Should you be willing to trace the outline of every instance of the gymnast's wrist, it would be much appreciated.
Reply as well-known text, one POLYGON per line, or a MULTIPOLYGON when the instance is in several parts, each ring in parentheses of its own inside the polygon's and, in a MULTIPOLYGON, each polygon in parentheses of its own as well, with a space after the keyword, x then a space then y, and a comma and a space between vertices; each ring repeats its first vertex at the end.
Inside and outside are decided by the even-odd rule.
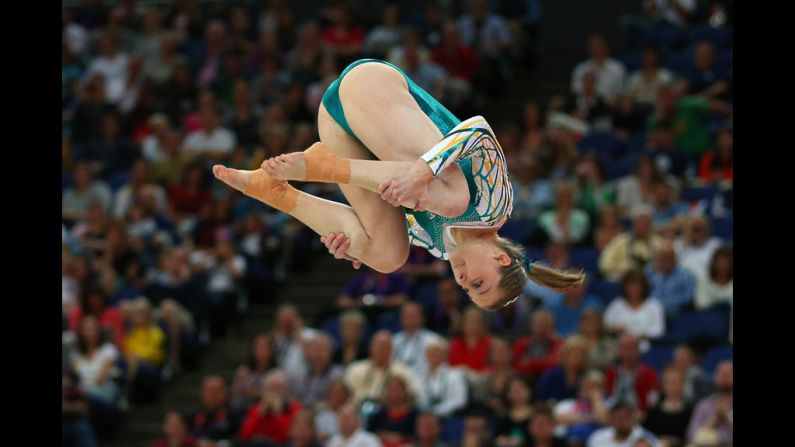
POLYGON ((430 182, 434 178, 434 174, 431 168, 426 161, 421 158, 420 157, 413 165, 411 169, 410 174, 413 178, 420 179, 426 182, 430 182))

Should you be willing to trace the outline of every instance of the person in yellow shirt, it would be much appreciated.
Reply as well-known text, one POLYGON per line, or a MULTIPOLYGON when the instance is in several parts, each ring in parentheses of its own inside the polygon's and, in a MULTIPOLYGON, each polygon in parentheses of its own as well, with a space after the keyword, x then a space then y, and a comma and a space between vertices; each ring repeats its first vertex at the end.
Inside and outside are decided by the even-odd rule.
POLYGON ((133 385, 134 391, 139 391, 143 394, 148 394, 156 390, 160 381, 160 368, 164 362, 166 355, 165 333, 153 320, 150 302, 144 297, 138 297, 131 304, 129 321, 131 325, 124 339, 124 345, 128 367, 128 379, 133 385))
POLYGON ((616 281, 620 279, 625 272, 635 269, 642 269, 651 258, 653 251, 657 249, 664 240, 652 232, 652 212, 648 207, 640 206, 633 211, 633 226, 631 231, 622 233, 614 237, 603 250, 599 259, 599 268, 603 275, 609 279, 616 281))

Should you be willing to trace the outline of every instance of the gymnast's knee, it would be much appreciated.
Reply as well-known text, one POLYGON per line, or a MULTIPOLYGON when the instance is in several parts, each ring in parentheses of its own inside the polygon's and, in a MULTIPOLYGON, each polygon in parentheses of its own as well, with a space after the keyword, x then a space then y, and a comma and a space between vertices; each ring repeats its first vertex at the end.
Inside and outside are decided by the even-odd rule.
POLYGON ((407 244, 399 247, 391 247, 388 249, 374 249, 369 251, 368 256, 371 261, 367 264, 377 272, 388 274, 396 271, 402 267, 407 262, 409 254, 409 248, 407 244))

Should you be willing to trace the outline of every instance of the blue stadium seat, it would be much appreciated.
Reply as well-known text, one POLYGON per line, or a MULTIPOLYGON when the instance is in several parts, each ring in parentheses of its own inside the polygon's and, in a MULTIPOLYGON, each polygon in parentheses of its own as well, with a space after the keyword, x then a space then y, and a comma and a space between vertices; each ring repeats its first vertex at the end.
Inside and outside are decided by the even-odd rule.
POLYGON ((679 74, 687 74, 693 67, 693 50, 687 50, 685 51, 673 54, 665 59, 663 66, 679 74))
POLYGON ((588 248, 579 248, 577 249, 572 249, 569 254, 570 264, 576 268, 581 268, 587 272, 593 274, 598 273, 598 265, 599 253, 597 250, 588 248))
POLYGON ((113 173, 108 177, 107 183, 110 189, 114 192, 121 188, 125 184, 129 181, 131 174, 131 170, 124 170, 113 173))
POLYGON ((674 346, 664 346, 653 346, 649 351, 642 355, 642 362, 654 368, 659 373, 669 364, 670 364, 673 358, 674 346))
POLYGON ((615 180, 629 175, 635 172, 639 157, 636 155, 632 154, 621 159, 612 161, 605 163, 605 175, 608 180, 615 180))
POLYGON ((599 297, 605 305, 621 294, 621 288, 619 282, 604 280, 592 280, 590 284, 588 292, 599 297))
POLYGON ((721 238, 725 240, 733 240, 733 217, 726 217, 724 218, 713 218, 711 222, 712 227, 712 231, 714 235, 721 238))
POLYGON ((631 73, 638 70, 642 68, 642 56, 640 52, 635 52, 633 53, 627 53, 621 56, 620 60, 623 64, 627 73, 631 73))
POLYGON ((646 31, 641 40, 641 44, 645 46, 654 46, 664 51, 680 49, 686 42, 687 37, 683 30, 677 27, 670 25, 658 25, 646 31))
POLYGON ((628 141, 627 145, 627 149, 632 153, 639 153, 643 151, 646 142, 647 136, 646 132, 640 132, 631 136, 628 141))
POLYGON ((728 320, 725 312, 718 310, 708 310, 706 311, 685 313, 673 319, 671 326, 667 332, 665 338, 670 341, 675 343, 684 342, 690 342, 704 338, 712 340, 726 340, 728 336, 728 320))
POLYGON ((703 357, 701 366, 708 375, 712 375, 717 365, 723 361, 733 359, 733 347, 729 345, 723 345, 710 349, 703 357))
POLYGON ((717 28, 707 25, 702 25, 692 30, 689 37, 690 44, 694 45, 699 42, 706 41, 712 43, 717 49, 730 47, 732 40, 732 32, 730 29, 722 28, 717 28))
POLYGON ((733 50, 724 50, 717 53, 715 61, 715 65, 718 69, 723 71, 727 71, 731 69, 733 65, 733 50))
POLYGON ((388 311, 382 314, 378 317, 378 321, 376 330, 387 330, 391 332, 391 333, 395 333, 401 330, 400 319, 400 311, 394 310, 392 311, 388 311))
POLYGON ((578 149, 582 152, 594 152, 601 155, 614 156, 622 151, 624 147, 623 143, 615 137, 612 133, 606 132, 594 132, 586 135, 577 144, 578 149))
POLYGON ((452 416, 447 418, 443 422, 440 437, 441 442, 450 445, 458 445, 461 441, 463 434, 464 418, 452 416))
POLYGON ((684 188, 681 192, 680 198, 685 201, 691 202, 695 202, 703 200, 711 201, 719 192, 718 188, 714 186, 704 186, 702 187, 696 187, 684 188))

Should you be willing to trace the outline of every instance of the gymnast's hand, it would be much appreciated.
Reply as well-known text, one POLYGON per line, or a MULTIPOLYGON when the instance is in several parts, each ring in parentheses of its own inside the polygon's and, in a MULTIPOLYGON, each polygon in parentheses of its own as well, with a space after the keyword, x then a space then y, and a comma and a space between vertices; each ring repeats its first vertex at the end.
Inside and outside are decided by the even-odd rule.
POLYGON ((326 236, 321 236, 320 241, 328 248, 330 253, 337 259, 345 259, 352 261, 354 269, 359 269, 362 265, 361 261, 346 254, 351 245, 351 240, 349 239, 342 233, 337 234, 333 233, 330 233, 326 236))
POLYGON ((422 211, 426 210, 429 199, 428 190, 428 185, 434 177, 430 168, 424 160, 419 159, 406 174, 398 176, 393 176, 382 182, 379 186, 379 193, 382 199, 386 201, 393 206, 404 206, 418 211, 422 211))

